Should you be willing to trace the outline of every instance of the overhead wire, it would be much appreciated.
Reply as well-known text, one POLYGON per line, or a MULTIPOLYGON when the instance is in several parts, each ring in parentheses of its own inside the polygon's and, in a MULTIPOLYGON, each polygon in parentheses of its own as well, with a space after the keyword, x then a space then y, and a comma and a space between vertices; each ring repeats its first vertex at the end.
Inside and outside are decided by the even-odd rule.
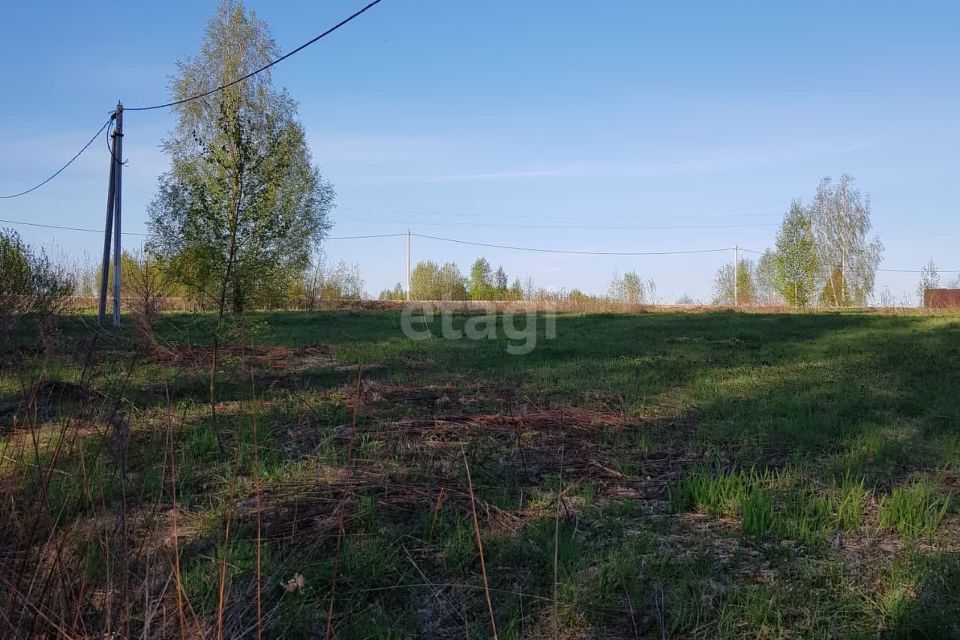
MULTIPOLYGON (((161 104, 138 107, 123 107, 123 111, 144 111, 171 107, 208 96, 244 81, 270 68, 294 55, 341 28, 381 2, 383 0, 374 0, 360 9, 305 43, 261 67, 251 72, 213 89, 181 99, 161 104)), ((17 193, 0 195, 0 199, 11 199, 26 195, 44 186, 59 175, 87 150, 96 139, 115 118, 115 111, 83 147, 60 168, 41 182, 29 188, 17 193)))
MULTIPOLYGON (((733 250, 737 247, 693 250, 632 252, 626 251, 598 251, 555 249, 483 243, 423 234, 390 233, 347 236, 328 236, 327 240, 341 240, 397 237, 409 235, 421 238, 473 246, 543 253, 579 255, 635 256, 702 254, 733 250)), ((245 81, 287 59, 341 28, 381 2, 383 0, 373 0, 360 9, 318 35, 287 53, 253 71, 215 88, 177 100, 149 106, 123 107, 127 111, 145 111, 172 107, 209 96, 245 81)), ((0 199, 9 199, 26 195, 40 188, 55 178, 73 163, 116 118, 114 112, 84 146, 60 168, 40 183, 19 193, 0 195, 0 199)), ((4 219, 0 219, 4 223, 44 228, 96 233, 101 232, 97 229, 56 225, 4 219)), ((434 226, 492 227, 496 225, 477 223, 418 223, 434 226)), ((653 226, 623 225, 609 228, 636 228, 659 229, 698 228, 697 226, 653 226)), ((761 227, 770 225, 717 225, 704 228, 761 227)), ((923 270, 889 269, 877 269, 883 272, 918 273, 923 270)), ((705 217, 762 217, 746 214, 731 214, 705 217)), ((438 213, 408 211, 395 211, 415 215, 442 215, 438 213)), ((406 220, 378 220, 390 224, 409 224, 406 220)), ((534 226, 500 225, 505 228, 539 228, 534 226)), ((145 237, 146 233, 124 232, 123 235, 145 237)), ((764 252, 743 248, 745 252, 760 254, 764 252)), ((544 216, 557 219, 562 216, 544 216)), ((959 273, 954 271, 941 271, 945 273, 959 273)))
MULTIPOLYGON (((432 211, 397 209, 380 209, 376 213, 422 216, 439 216, 447 218, 466 217, 477 219, 504 218, 512 219, 521 218, 530 218, 538 220, 582 220, 587 216, 583 215, 540 213, 504 213, 449 211, 432 211)), ((682 220, 687 219, 694 220, 701 219, 705 220, 735 218, 772 218, 774 214, 757 214, 706 213, 702 214, 658 214, 658 218, 665 218, 673 220, 682 220)), ((338 210, 353 211, 363 214, 372 212, 369 208, 338 206, 338 210)), ((634 223, 636 219, 610 218, 607 222, 621 222, 630 224, 634 223)))
POLYGON ((344 26, 381 2, 383 0, 374 0, 362 8, 315 37, 289 52, 255 70, 218 87, 184 98, 157 105, 134 107, 124 107, 124 111, 143 111, 168 108, 206 97, 242 82, 270 68, 294 55, 344 26))
MULTIPOLYGON (((425 234, 404 232, 402 233, 370 234, 335 236, 326 236, 322 240, 347 240, 393 238, 406 236, 471 246, 541 253, 576 255, 619 256, 655 256, 704 254, 734 251, 737 247, 727 247, 703 249, 664 251, 603 251, 559 249, 485 243, 425 234)), ((90 228, 45 224, 19 220, 0 219, 0 223, 51 229, 95 233, 102 233, 102 230, 90 228)), ((899 273, 923 273, 923 270, 898 269, 877 269, 878 272, 899 273)), ((140 232, 123 232, 123 235, 142 237, 147 237, 151 234, 140 232)), ((945 270, 938 269, 938 273, 960 273, 960 270, 945 270)), ((761 252, 740 247, 740 251, 761 254, 761 252)))
MULTIPOLYGON (((104 230, 100 229, 46 224, 19 220, 4 219, 0 218, 0 223, 35 227, 59 230, 64 230, 102 234, 104 230)), ((388 234, 373 234, 359 235, 337 236, 327 236, 323 240, 342 240, 365 239, 395 237, 407 236, 407 233, 390 233, 388 234)), ((122 235, 147 237, 151 234, 142 232, 122 232, 122 235)))
MULTIPOLYGON (((59 230, 65 230, 81 232, 86 232, 102 234, 104 233, 103 229, 98 229, 78 227, 47 224, 16 220, 0 219, 0 223, 18 225, 59 230)), ((145 237, 149 234, 144 233, 130 232, 122 232, 122 235, 133 236, 140 236, 145 237)))
POLYGON ((352 217, 345 219, 340 222, 369 222, 383 224, 396 224, 412 226, 425 226, 459 228, 489 228, 512 229, 629 229, 646 230, 679 230, 753 228, 766 228, 776 226, 772 224, 715 224, 693 225, 666 225, 622 224, 616 225, 594 224, 571 225, 557 224, 540 225, 528 224, 515 224, 472 222, 432 222, 416 221, 388 218, 373 218, 352 217))
POLYGON ((0 195, 0 199, 11 199, 26 195, 44 186, 58 176, 85 152, 114 119, 112 114, 83 147, 62 166, 47 178, 32 187, 18 193, 4 195, 0 195))
POLYGON ((429 235, 412 233, 414 237, 482 247, 543 253, 583 255, 630 256, 668 255, 713 253, 733 250, 733 247, 694 250, 664 251, 631 252, 623 251, 599 251, 552 249, 483 243, 429 235))
MULTIPOLYGON (((877 268, 876 272, 893 273, 924 273, 924 269, 889 269, 877 268)), ((738 247, 740 251, 760 255, 767 253, 766 251, 759 251, 742 247, 738 247)), ((960 270, 945 270, 937 269, 937 273, 945 273, 949 274, 960 273, 960 270)), ((842 265, 833 265, 838 268, 842 265)))

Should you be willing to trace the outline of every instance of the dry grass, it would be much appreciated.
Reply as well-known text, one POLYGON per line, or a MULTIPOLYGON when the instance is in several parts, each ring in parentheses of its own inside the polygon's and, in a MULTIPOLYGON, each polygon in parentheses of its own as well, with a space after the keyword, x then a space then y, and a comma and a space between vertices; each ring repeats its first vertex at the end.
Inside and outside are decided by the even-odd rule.
MULTIPOLYGON (((770 362, 785 357, 783 345, 750 351, 747 334, 699 337, 699 324, 669 330, 655 352, 612 357, 605 370, 591 369, 597 346, 581 348, 573 366, 545 372, 546 358, 511 375, 501 353, 489 356, 489 370, 460 368, 464 352, 420 351, 378 354, 353 333, 341 343, 229 347, 217 411, 228 455, 220 456, 203 403, 208 349, 181 343, 144 356, 122 343, 105 343, 96 364, 62 375, 63 362, 26 367, 5 398, 17 419, 5 421, 0 444, 0 624, 4 637, 290 637, 572 638, 837 636, 923 630, 915 611, 949 612, 960 542, 957 515, 939 497, 957 488, 957 469, 889 452, 892 441, 824 439, 822 452, 844 448, 844 463, 866 458, 851 482, 832 480, 829 461, 788 455, 749 432, 748 417, 773 430, 783 416, 776 394, 795 420, 853 395, 818 387, 809 405, 797 410, 794 384, 783 391, 769 385, 770 362), (898 532, 895 514, 913 518, 907 479, 927 477, 923 518, 913 539, 898 532), (735 499, 711 498, 710 483, 755 469, 757 476, 735 499), (683 388, 697 352, 705 354, 710 377, 683 388), (669 496, 699 477, 691 504, 671 505, 669 496), (757 377, 731 365, 735 357, 760 358, 757 377), (838 507, 859 488, 866 494, 852 507, 838 507), (824 521, 820 500, 843 513, 824 521), (768 514, 785 524, 765 527, 768 514), (711 399, 703 389, 731 395, 711 399), (644 378, 653 369, 668 379, 644 378)), ((942 417, 949 408, 933 393, 916 404, 942 417)), ((913 410, 875 398, 887 418, 913 410)), ((67 354, 64 363, 85 363, 85 354, 67 354)), ((882 355, 887 366, 914 369, 882 355)), ((850 377, 823 374, 836 385, 850 377)), ((915 390, 904 385, 895 401, 915 390)))

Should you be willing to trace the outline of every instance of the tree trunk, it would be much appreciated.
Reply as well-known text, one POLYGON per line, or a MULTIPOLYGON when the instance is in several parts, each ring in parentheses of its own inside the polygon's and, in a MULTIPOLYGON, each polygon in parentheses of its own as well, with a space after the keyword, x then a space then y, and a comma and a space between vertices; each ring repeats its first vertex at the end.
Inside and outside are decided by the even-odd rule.
POLYGON ((245 304, 243 288, 241 284, 235 279, 233 285, 232 309, 234 314, 239 314, 243 312, 245 304))

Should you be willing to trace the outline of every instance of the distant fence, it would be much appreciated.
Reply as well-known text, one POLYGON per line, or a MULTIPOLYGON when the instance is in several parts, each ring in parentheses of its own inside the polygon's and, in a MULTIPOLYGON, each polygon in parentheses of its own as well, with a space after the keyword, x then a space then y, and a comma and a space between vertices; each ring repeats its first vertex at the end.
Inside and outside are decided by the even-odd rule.
POLYGON ((938 289, 926 289, 924 292, 924 307, 930 309, 960 309, 960 289, 953 288, 949 289, 940 288, 938 289))

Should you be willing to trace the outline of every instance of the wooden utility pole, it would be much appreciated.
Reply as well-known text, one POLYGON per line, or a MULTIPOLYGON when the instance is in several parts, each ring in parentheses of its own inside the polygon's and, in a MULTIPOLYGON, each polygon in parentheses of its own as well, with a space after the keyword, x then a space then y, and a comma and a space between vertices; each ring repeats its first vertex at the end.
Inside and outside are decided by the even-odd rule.
POLYGON ((411 231, 408 229, 406 241, 406 279, 407 283, 406 292, 406 300, 411 301, 411 231))
POLYGON ((115 128, 112 137, 110 149, 111 153, 105 226, 104 246, 101 267, 98 313, 98 323, 101 327, 106 325, 106 306, 110 267, 111 239, 113 246, 113 295, 114 299, 112 319, 113 328, 119 328, 120 320, 120 261, 122 248, 121 243, 122 157, 122 106, 119 102, 113 116, 115 128))

